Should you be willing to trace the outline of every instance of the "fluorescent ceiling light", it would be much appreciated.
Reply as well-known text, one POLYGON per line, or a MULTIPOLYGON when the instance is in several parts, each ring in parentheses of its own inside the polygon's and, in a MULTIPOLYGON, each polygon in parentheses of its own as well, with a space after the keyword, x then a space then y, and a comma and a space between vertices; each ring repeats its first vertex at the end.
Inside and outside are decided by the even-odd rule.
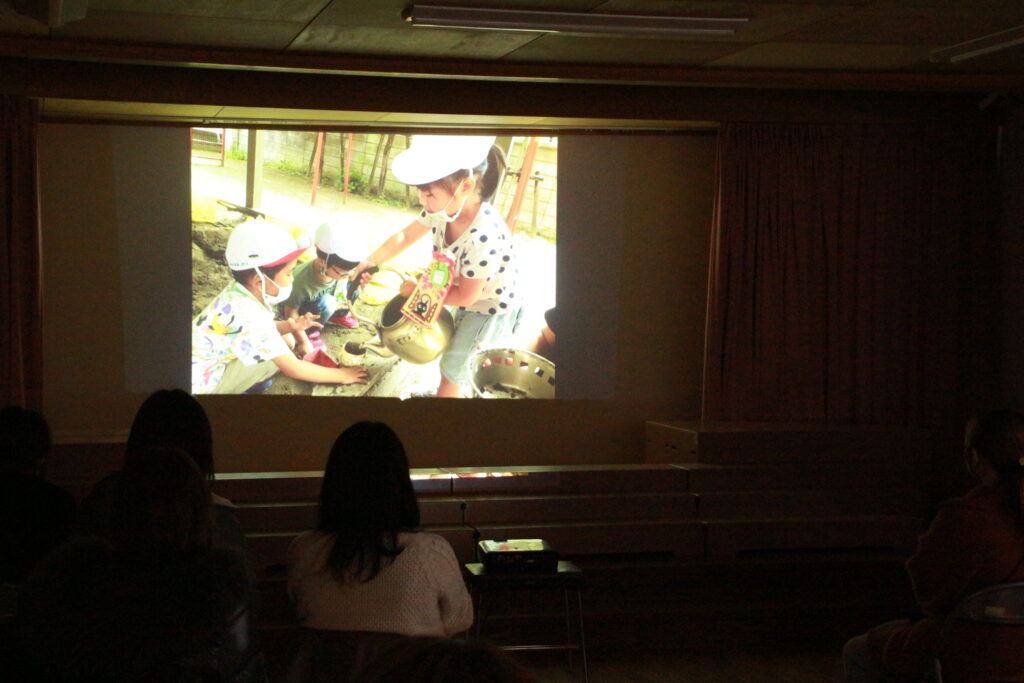
POLYGON ((597 13, 542 11, 420 5, 411 5, 404 14, 405 19, 414 26, 509 31, 516 31, 633 37, 671 38, 701 36, 730 36, 749 19, 743 18, 705 18, 597 13))
POLYGON ((1024 25, 1015 27, 932 52, 929 58, 932 63, 957 63, 1024 43, 1024 25))

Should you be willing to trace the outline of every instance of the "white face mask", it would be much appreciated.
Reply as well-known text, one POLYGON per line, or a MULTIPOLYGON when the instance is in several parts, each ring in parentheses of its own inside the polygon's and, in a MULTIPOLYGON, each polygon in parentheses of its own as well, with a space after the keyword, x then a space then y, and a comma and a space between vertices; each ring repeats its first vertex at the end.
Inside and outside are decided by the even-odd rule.
POLYGON ((256 271, 261 279, 261 295, 264 302, 267 306, 272 306, 286 300, 290 295, 294 285, 282 286, 275 282, 278 288, 277 294, 273 295, 269 295, 266 290, 266 282, 268 278, 257 268, 256 271))
POLYGON ((453 222, 460 216, 468 198, 468 192, 463 198, 460 206, 454 215, 449 215, 447 211, 449 207, 455 199, 455 193, 441 210, 433 212, 426 212, 426 217, 433 222, 438 223, 444 222, 449 223, 453 222))

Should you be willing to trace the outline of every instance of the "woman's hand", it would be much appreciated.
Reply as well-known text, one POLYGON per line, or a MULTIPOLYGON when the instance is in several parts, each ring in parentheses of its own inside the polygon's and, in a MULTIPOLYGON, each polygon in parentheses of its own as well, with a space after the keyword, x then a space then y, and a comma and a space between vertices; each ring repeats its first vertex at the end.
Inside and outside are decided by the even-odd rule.
POLYGON ((417 280, 412 279, 408 279, 403 281, 402 285, 400 286, 399 293, 403 298, 408 298, 415 290, 418 284, 417 280))
POLYGON ((291 317, 287 320, 289 328, 293 332, 302 332, 312 327, 324 327, 321 323, 317 322, 319 315, 307 313, 298 317, 291 317))

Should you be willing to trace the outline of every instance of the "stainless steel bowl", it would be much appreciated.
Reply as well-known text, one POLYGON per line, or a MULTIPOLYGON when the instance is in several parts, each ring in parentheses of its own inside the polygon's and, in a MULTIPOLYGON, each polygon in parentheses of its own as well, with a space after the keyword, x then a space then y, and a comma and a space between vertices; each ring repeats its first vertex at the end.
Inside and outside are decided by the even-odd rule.
POLYGON ((486 398, 555 398, 555 366, 550 360, 528 351, 509 348, 493 348, 476 351, 469 359, 470 376, 475 395, 486 398))

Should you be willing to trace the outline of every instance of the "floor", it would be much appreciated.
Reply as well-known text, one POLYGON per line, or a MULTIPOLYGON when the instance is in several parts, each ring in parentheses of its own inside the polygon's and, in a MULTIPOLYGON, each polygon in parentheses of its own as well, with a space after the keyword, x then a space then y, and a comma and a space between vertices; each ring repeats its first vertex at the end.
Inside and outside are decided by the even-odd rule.
MULTIPOLYGON (((842 680, 840 659, 838 650, 834 652, 821 652, 774 654, 750 652, 726 654, 715 656, 680 653, 650 652, 592 653, 589 658, 590 681, 594 683, 662 683, 670 681, 684 681, 696 683, 837 683, 842 680)), ((576 657, 574 672, 569 672, 564 654, 546 653, 517 653, 515 657, 537 675, 537 680, 542 683, 566 683, 584 680, 576 657)))

